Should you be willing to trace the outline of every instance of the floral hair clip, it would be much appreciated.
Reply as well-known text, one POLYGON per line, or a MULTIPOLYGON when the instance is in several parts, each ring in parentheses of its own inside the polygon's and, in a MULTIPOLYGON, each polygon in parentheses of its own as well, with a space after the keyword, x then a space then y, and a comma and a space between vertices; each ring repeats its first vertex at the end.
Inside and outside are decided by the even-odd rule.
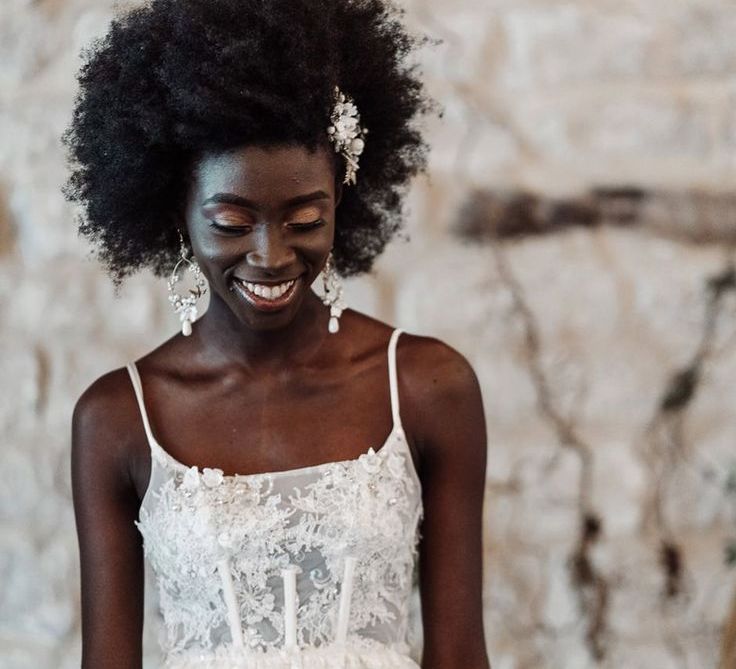
POLYGON ((335 103, 330 117, 331 123, 327 130, 329 136, 335 147, 335 151, 342 154, 347 163, 344 183, 356 184, 356 173, 359 168, 358 159, 364 150, 365 142, 365 136, 368 132, 367 128, 360 126, 360 115, 352 99, 335 86, 334 95, 335 103))

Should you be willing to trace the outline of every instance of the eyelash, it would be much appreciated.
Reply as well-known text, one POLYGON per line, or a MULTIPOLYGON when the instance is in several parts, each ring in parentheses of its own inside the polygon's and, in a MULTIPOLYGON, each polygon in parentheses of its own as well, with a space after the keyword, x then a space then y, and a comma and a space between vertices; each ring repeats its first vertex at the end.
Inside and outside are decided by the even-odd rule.
MULTIPOLYGON (((237 234, 242 231, 249 231, 251 228, 244 226, 239 226, 223 225, 213 222, 209 224, 216 229, 224 232, 227 234, 237 234)), ((292 225, 292 229, 296 229, 300 232, 304 232, 315 228, 324 224, 326 222, 322 219, 318 219, 309 223, 299 224, 292 225)))

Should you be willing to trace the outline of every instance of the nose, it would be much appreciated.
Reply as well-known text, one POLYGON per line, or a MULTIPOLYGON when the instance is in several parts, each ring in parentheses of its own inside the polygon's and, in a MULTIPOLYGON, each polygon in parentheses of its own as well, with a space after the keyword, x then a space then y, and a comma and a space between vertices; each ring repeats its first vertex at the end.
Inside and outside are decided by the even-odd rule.
POLYGON ((285 240, 281 226, 265 224, 256 228, 256 232, 251 238, 254 242, 254 246, 247 254, 246 258, 249 266, 258 268, 268 273, 278 274, 285 268, 293 265, 296 257, 295 252, 285 240))

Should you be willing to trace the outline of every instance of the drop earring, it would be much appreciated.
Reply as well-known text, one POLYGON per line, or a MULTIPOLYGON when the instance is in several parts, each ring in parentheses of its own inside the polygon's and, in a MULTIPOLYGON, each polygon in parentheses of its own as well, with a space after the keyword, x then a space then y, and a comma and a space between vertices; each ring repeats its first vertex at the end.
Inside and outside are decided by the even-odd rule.
POLYGON ((339 276, 334 268, 334 264, 332 252, 331 250, 325 265, 321 273, 323 284, 324 295, 321 299, 324 304, 330 306, 330 318, 327 330, 331 333, 337 333, 339 330, 339 319, 345 307, 343 299, 343 288, 339 276))
POLYGON ((176 264, 167 283, 169 295, 168 299, 174 309, 175 313, 179 314, 182 327, 182 334, 188 337, 192 332, 192 323, 197 319, 198 311, 196 303, 207 291, 206 282, 201 273, 201 269, 194 255, 189 258, 189 252, 180 230, 179 229, 180 249, 180 258, 176 264), (182 263, 186 263, 188 272, 193 275, 194 287, 189 289, 189 293, 185 298, 174 290, 174 285, 182 279, 177 272, 182 263))

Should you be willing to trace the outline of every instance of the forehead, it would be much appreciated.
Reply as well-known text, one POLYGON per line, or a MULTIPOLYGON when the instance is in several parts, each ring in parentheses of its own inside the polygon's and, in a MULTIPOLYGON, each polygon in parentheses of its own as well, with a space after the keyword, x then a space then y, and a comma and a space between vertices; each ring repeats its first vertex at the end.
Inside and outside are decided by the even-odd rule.
POLYGON ((281 197, 287 198, 309 190, 320 189, 332 193, 334 188, 334 164, 332 155, 327 149, 320 147, 312 151, 303 146, 247 146, 223 152, 206 154, 195 165, 194 175, 197 189, 203 196, 216 192, 229 192, 239 194, 253 199, 266 201, 281 197))

